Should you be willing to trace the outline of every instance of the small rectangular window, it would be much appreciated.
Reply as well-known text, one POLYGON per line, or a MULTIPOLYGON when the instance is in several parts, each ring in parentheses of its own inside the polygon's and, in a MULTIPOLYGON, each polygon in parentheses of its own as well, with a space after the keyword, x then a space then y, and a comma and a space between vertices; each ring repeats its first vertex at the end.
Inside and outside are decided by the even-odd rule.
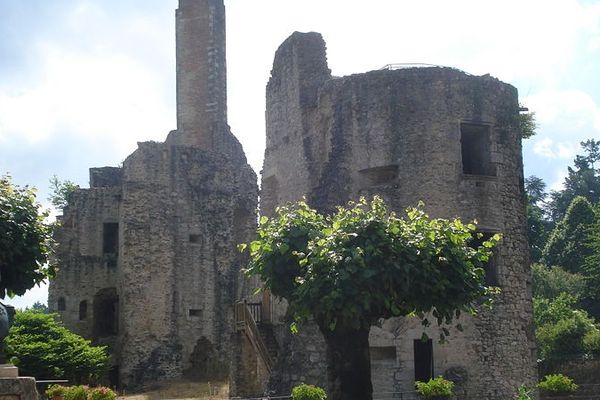
MULTIPOLYGON (((491 286, 499 286, 497 267, 497 263, 496 258, 494 254, 484 265, 485 275, 485 281, 486 285, 491 286)), ((473 239, 471 247, 477 248, 483 244, 483 242, 489 240, 496 232, 477 232, 475 237, 473 239)), ((494 252, 498 250, 493 249, 494 252)))
POLYGON ((190 234, 189 237, 189 242, 193 244, 197 244, 201 243, 201 236, 198 234, 190 234))
POLYGON ((88 301, 84 300, 80 302, 79 307, 79 320, 85 320, 87 317, 87 302, 88 301))
POLYGON ((58 299, 57 306, 58 311, 65 311, 66 309, 66 301, 64 297, 61 297, 58 299))
POLYGON ((385 347, 370 347, 370 357, 372 361, 396 361, 396 346, 387 346, 385 347))
POLYGON ((192 317, 201 317, 202 313, 202 310, 200 309, 189 309, 189 316, 192 317))
POLYGON ((469 175, 497 176, 495 166, 491 161, 491 125, 468 123, 461 123, 460 127, 461 131, 461 141, 462 163, 463 173, 469 175))
POLYGON ((375 167, 364 169, 359 171, 360 175, 366 186, 377 186, 390 184, 397 180, 399 168, 398 165, 386 165, 384 166, 375 167))
POLYGON ((103 254, 118 254, 119 242, 119 223, 104 223, 103 228, 103 254))

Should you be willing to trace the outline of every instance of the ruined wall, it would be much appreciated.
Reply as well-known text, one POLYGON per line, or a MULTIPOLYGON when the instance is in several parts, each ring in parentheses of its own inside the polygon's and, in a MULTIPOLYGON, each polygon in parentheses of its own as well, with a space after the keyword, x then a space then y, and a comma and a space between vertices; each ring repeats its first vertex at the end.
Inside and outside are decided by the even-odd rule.
POLYGON ((97 295, 106 289, 113 288, 118 291, 119 285, 119 249, 104 248, 105 225, 119 223, 122 192, 119 179, 106 179, 102 169, 90 169, 91 188, 77 191, 70 196, 68 205, 64 210, 56 236, 58 244, 57 257, 59 261, 59 270, 56 279, 50 282, 48 304, 50 312, 58 312, 66 326, 75 332, 98 343, 110 345, 112 350, 116 350, 116 335, 106 332, 97 332, 98 321, 93 311, 98 299, 97 295))
MULTIPOLYGON (((489 76, 475 77, 451 68, 416 68, 376 71, 340 78, 330 78, 325 61, 325 45, 320 35, 294 33, 277 51, 267 93, 267 139, 260 210, 268 215, 277 204, 307 196, 312 205, 323 211, 360 196, 382 195, 392 209, 400 211, 423 200, 431 216, 479 221, 481 231, 502 233, 504 238, 490 267, 489 278, 503 289, 493 311, 483 311, 478 318, 464 320, 465 332, 453 332, 450 345, 442 347, 434 344, 434 374, 462 372, 464 382, 461 386, 467 398, 507 399, 521 383, 533 384, 536 378, 530 289, 529 285, 521 146, 517 120, 519 107, 516 89, 489 76), (306 84, 317 79, 318 88, 306 84)), ((414 321, 391 320, 380 330, 371 331, 371 345, 379 358, 373 361, 375 391, 414 390, 414 339, 421 338, 422 328, 414 321)), ((286 371, 288 382, 276 375, 281 393, 300 380, 294 379, 318 367, 305 353, 291 352, 290 357, 305 357, 298 371, 286 371)), ((323 346, 322 338, 315 334, 312 339, 296 347, 323 346)), ((283 322, 284 308, 279 307, 277 319, 283 322)))
POLYGON ((115 367, 113 373, 124 387, 133 388, 184 375, 199 379, 228 377, 231 354, 229 342, 234 331, 233 305, 248 289, 242 284, 240 271, 246 261, 236 248, 237 244, 250 241, 255 233, 258 192, 256 175, 247 162, 241 145, 231 132, 226 117, 225 14, 223 0, 180 0, 177 12, 177 130, 170 133, 164 143, 148 142, 138 144, 138 149, 124 161, 122 169, 109 167, 90 170, 91 189, 77 190, 65 210, 64 225, 59 235, 60 248, 58 256, 61 269, 50 287, 49 301, 53 310, 58 310, 67 326, 99 343, 110 343, 115 367), (88 306, 88 321, 79 319, 76 303, 84 299, 94 302, 88 306), (115 318, 99 318, 108 314, 115 318))
POLYGON ((156 143, 141 143, 137 151, 124 162, 123 215, 124 245, 127 249, 122 261, 122 280, 129 283, 122 289, 122 317, 124 332, 122 358, 122 379, 134 386, 155 379, 176 377, 198 365, 191 355, 203 356, 194 350, 206 340, 214 345, 226 370, 228 366, 229 349, 226 345, 233 330, 233 305, 237 297, 237 282, 244 262, 235 247, 240 242, 249 240, 255 225, 256 191, 255 176, 242 154, 235 160, 193 147, 168 145, 156 143))

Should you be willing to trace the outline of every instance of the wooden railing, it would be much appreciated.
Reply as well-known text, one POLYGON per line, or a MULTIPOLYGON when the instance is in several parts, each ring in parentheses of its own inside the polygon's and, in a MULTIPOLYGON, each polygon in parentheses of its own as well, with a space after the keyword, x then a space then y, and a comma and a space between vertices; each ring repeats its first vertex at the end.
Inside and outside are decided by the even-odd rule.
POLYGON ((263 361, 269 373, 272 371, 273 362, 266 346, 258 330, 253 314, 251 310, 258 310, 258 314, 260 317, 261 303, 252 303, 240 302, 235 305, 235 309, 236 331, 245 333, 245 334, 252 345, 255 349, 258 355, 263 361))

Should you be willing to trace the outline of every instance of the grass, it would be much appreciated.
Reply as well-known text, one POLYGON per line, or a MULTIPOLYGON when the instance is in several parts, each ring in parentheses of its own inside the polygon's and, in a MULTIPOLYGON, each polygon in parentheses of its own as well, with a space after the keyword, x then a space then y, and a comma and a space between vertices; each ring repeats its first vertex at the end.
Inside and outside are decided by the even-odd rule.
POLYGON ((159 389, 151 390, 136 394, 119 396, 117 400, 169 400, 173 399, 182 400, 213 400, 228 399, 229 388, 227 383, 219 382, 203 383, 184 381, 175 381, 167 384, 159 389))

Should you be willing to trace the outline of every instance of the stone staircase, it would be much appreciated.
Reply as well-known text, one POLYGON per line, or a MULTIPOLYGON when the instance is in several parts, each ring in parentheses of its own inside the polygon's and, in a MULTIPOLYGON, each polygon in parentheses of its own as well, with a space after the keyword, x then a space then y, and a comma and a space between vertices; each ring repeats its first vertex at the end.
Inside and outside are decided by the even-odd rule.
POLYGON ((264 343, 272 360, 276 360, 279 350, 279 345, 276 338, 274 333, 273 326, 269 323, 262 323, 258 325, 258 329, 260 336, 264 343))

